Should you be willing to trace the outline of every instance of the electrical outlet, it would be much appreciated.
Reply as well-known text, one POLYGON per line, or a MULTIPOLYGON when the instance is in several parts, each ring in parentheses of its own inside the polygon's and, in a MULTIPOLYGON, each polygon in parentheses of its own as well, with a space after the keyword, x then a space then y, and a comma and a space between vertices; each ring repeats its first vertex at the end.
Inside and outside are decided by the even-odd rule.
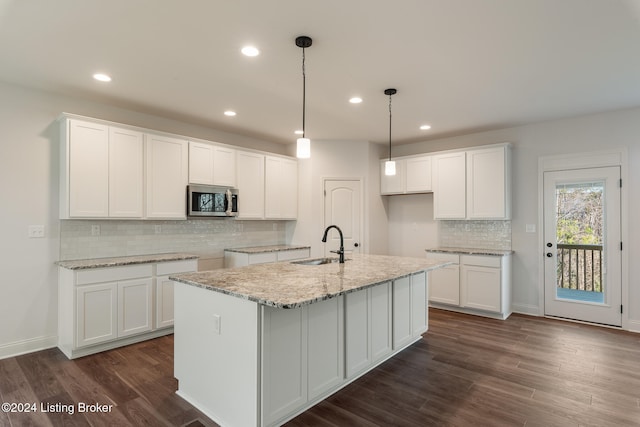
POLYGON ((91 228, 91 235, 94 236, 99 236, 101 231, 100 229, 100 225, 92 225, 91 228))
POLYGON ((43 238, 45 233, 45 229, 44 225, 30 225, 28 228, 28 237, 31 238, 43 238))
POLYGON ((221 319, 220 315, 213 315, 213 332, 219 335, 221 332, 221 319))
POLYGON ((277 231, 278 229, 278 225, 277 223, 273 223, 273 231, 277 231))
POLYGON ((162 226, 160 225, 155 225, 154 228, 155 234, 161 234, 162 230, 162 226))

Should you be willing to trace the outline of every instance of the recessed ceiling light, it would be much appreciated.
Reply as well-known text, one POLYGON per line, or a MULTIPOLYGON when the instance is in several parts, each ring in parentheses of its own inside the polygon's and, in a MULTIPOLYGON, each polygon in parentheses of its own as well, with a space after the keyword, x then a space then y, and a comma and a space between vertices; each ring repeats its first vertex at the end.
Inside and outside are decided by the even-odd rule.
POLYGON ((348 101, 353 104, 358 104, 362 102, 363 101, 362 98, 358 97, 353 97, 348 101))
POLYGON ((252 46, 246 46, 242 48, 241 51, 245 56, 254 57, 254 56, 258 56, 260 52, 259 51, 256 47, 252 46))
POLYGON ((97 73, 93 75, 93 77, 94 79, 102 82, 109 82, 112 80, 110 76, 106 74, 101 73, 97 73))
POLYGON ((421 125, 420 128, 422 130, 427 130, 431 129, 431 126, 426 124, 425 125, 421 125))
POLYGON ((236 112, 231 110, 228 110, 224 112, 224 115, 231 117, 236 116, 236 112))
POLYGON ((297 135, 302 135, 305 133, 301 130, 296 130, 294 133, 297 135))

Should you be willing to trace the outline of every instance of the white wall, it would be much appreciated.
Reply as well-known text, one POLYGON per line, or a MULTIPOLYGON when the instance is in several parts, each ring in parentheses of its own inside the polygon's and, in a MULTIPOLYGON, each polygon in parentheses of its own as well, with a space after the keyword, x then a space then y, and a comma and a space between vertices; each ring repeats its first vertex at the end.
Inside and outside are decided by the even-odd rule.
MULTIPOLYGON (((628 329, 640 331, 640 264, 633 261, 640 257, 640 228, 636 220, 640 215, 640 158, 640 108, 601 114, 592 115, 469 135, 398 146, 394 150, 394 155, 400 156, 503 142, 513 142, 513 196, 512 247, 515 252, 513 275, 513 302, 515 311, 538 314, 542 303, 538 297, 541 284, 539 273, 540 254, 542 250, 539 246, 538 234, 543 226, 538 221, 539 210, 538 201, 538 158, 546 156, 606 150, 625 146, 628 150, 628 176, 624 183, 628 195, 627 208, 623 213, 623 221, 628 218, 628 226, 623 236, 628 259, 629 289, 627 312, 629 316, 628 329), (537 233, 525 233, 525 224, 536 224, 537 233)), ((404 235, 405 231, 390 234, 390 247, 395 246, 394 235, 404 235)), ((392 213, 389 224, 397 224, 397 215, 392 213)))
POLYGON ((287 147, 281 145, 225 133, 168 119, 143 114, 41 91, 0 83, 0 116, 3 120, 0 129, 0 181, 1 209, 0 234, 2 243, 0 247, 0 271, 3 275, 0 296, 0 357, 56 345, 57 328, 57 270, 54 263, 59 258, 58 181, 58 127, 54 120, 63 112, 67 112, 230 144, 282 154, 286 154, 287 147), (27 235, 28 225, 45 225, 46 236, 42 239, 29 239, 27 235))

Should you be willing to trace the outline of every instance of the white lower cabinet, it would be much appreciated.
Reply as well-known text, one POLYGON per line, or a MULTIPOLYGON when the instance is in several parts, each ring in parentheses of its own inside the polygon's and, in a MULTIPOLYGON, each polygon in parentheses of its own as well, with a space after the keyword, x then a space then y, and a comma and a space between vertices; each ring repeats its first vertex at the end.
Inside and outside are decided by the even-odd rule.
POLYGON ((279 425, 303 409, 314 404, 417 340, 427 329, 426 274, 423 272, 324 301, 293 309, 262 307, 261 417, 263 426, 279 425))
POLYGON ((391 303, 392 299, 391 288, 391 281, 374 287, 351 293, 345 296, 345 359, 346 365, 345 374, 348 379, 353 378, 387 356, 393 351, 391 343, 392 335, 391 303))
POLYGON ((117 338, 117 283, 106 283, 104 284, 90 285, 79 287, 76 292, 77 296, 77 315, 78 319, 77 330, 77 346, 81 347, 112 340, 117 338))
POLYGON ((59 293, 58 346, 68 358, 75 358, 167 334, 172 332, 173 318, 173 282, 168 280, 168 275, 177 273, 197 270, 197 259, 181 261, 143 264, 104 268, 73 270, 59 267, 59 293), (156 277, 157 271, 166 275, 156 277))
POLYGON ((511 314, 511 256, 464 255, 452 254, 429 253, 427 257, 445 261, 455 262, 455 264, 430 272, 429 285, 429 301, 432 305, 464 312, 498 318, 505 319, 511 314))
POLYGON ((425 273, 422 273, 398 279, 393 282, 393 350, 397 350, 402 348, 413 341, 415 337, 423 333, 427 330, 427 282, 425 273))
POLYGON ((117 337, 124 337, 149 331, 152 329, 152 299, 153 295, 152 290, 152 277, 119 282, 117 285, 118 307, 117 305, 118 324, 117 337))

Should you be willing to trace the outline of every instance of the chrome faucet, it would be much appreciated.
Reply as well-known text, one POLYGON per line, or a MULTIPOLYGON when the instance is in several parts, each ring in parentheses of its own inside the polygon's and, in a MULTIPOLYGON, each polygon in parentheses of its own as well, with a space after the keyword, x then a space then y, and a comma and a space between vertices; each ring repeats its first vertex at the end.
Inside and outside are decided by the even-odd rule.
POLYGON ((345 253, 344 248, 344 241, 343 234, 341 230, 338 226, 334 225, 330 225, 325 229, 324 234, 322 240, 323 243, 326 243, 328 231, 332 228, 335 228, 338 232, 340 236, 340 247, 338 251, 331 251, 329 252, 335 253, 339 255, 339 263, 343 263, 345 262, 344 253, 345 253))

